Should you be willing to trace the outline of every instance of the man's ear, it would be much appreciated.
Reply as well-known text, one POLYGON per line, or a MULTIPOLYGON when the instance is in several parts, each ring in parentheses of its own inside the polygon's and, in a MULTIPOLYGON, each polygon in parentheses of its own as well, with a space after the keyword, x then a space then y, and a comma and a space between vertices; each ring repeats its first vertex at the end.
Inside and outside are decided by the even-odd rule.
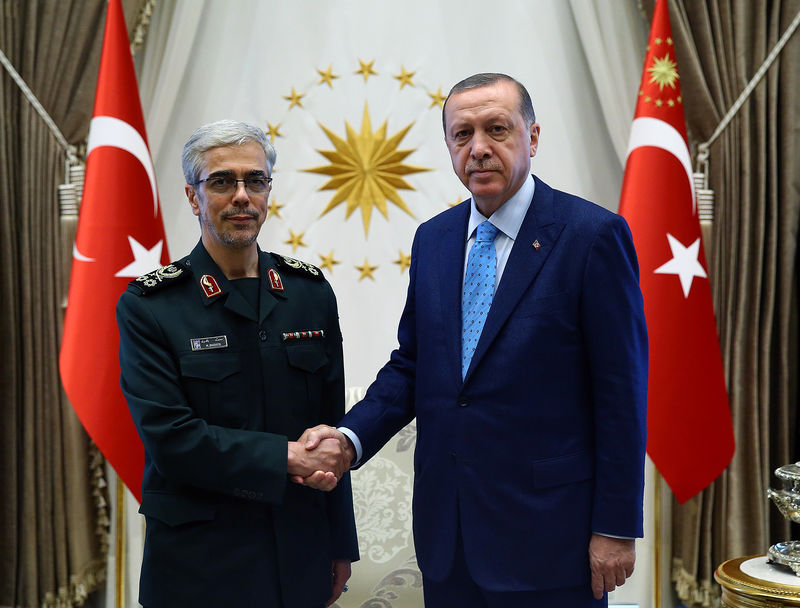
POLYGON ((198 194, 194 186, 187 184, 185 186, 185 193, 188 200, 192 209, 192 213, 196 216, 199 216, 200 212, 199 204, 198 200, 198 194))
POLYGON ((531 124, 530 129, 531 142, 530 145, 530 158, 534 157, 537 153, 540 130, 540 125, 535 122, 531 124))

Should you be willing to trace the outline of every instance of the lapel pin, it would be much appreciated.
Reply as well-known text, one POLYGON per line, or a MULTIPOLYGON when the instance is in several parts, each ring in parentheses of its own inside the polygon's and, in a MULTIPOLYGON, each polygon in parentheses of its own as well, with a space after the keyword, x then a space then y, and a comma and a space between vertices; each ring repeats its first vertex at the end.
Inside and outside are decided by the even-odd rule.
POLYGON ((534 240, 532 244, 533 248, 537 251, 541 248, 541 244, 539 242, 537 238, 536 240, 534 240))
POLYGON ((208 274, 205 274, 201 277, 200 282, 201 286, 207 298, 211 298, 216 296, 222 293, 222 291, 218 284, 216 280, 213 276, 208 274))
POLYGON ((277 271, 271 267, 268 271, 268 277, 271 289, 274 291, 283 291, 284 289, 281 278, 277 271))

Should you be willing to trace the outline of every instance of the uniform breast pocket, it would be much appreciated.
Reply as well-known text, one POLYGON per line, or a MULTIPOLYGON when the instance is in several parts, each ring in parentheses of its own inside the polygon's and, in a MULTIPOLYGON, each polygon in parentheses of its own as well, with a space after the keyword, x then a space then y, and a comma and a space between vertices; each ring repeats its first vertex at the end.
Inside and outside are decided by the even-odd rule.
POLYGON ((323 397, 324 379, 327 364, 329 360, 324 348, 324 343, 320 340, 307 340, 309 341, 287 345, 286 350, 288 365, 288 373, 286 381, 286 386, 294 415, 301 420, 314 420, 318 418, 323 397))
POLYGON ((248 401, 243 394, 244 381, 239 353, 228 352, 226 353, 195 353, 186 355, 180 358, 181 381, 190 404, 199 416, 211 424, 232 428, 246 428, 249 421, 249 410, 248 401))

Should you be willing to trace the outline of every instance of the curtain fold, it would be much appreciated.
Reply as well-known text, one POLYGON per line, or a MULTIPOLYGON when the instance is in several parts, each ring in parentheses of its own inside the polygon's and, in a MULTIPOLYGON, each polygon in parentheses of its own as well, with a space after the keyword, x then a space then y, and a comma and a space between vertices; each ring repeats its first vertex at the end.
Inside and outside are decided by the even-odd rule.
POLYGON ((570 0, 570 8, 575 23, 608 131, 619 161, 621 170, 625 167, 630 130, 635 108, 649 25, 634 2, 625 2, 615 6, 613 11, 609 11, 607 2, 603 0, 570 0))
MULTIPOLYGON (((729 468, 711 487, 684 505, 673 504, 673 574, 679 598, 691 606, 712 606, 720 595, 712 573, 724 560, 747 555, 764 554, 771 543, 790 538, 790 527, 765 497, 765 488, 776 483, 773 472, 777 467, 797 459, 798 283, 797 236, 800 213, 800 158, 800 100, 796 94, 799 85, 800 35, 795 35, 728 127, 710 148, 710 187, 715 191, 715 220, 710 241, 705 245, 737 444, 736 452, 729 468)), ((690 139, 693 147, 707 140, 800 9, 800 0, 669 0, 690 139)))
MULTIPOLYGON (((103 481, 98 475, 103 466, 61 389, 58 367, 58 354, 74 233, 74 221, 60 220, 56 187, 65 181, 65 152, 5 69, 0 70, 0 213, 0 284, 3 290, 3 314, 0 318, 0 342, 3 346, 3 364, 0 368, 0 417, 0 488, 0 607, 79 606, 104 579, 107 526, 103 481)), ((0 48, 71 144, 80 145, 88 132, 98 68, 106 4, 104 0, 50 0, 39 2, 1 1, 0 48)), ((128 23, 135 23, 141 0, 126 1, 128 23)))

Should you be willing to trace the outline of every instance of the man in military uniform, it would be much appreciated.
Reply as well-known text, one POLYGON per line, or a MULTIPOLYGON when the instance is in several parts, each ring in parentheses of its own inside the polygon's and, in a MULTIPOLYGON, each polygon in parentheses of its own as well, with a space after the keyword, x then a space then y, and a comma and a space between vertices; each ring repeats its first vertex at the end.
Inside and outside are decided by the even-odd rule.
POLYGON ((350 562, 358 558, 350 483, 339 442, 332 440, 311 453, 298 441, 304 429, 318 423, 335 424, 344 414, 344 386, 341 338, 335 296, 319 270, 309 264, 260 250, 255 240, 265 219, 276 154, 262 130, 245 123, 222 121, 200 127, 189 139, 182 153, 186 195, 201 227, 201 240, 187 257, 133 281, 117 303, 122 388, 146 452, 141 511, 147 518, 139 601, 146 607, 256 606, 294 608, 317 608, 336 601, 350 575, 350 562), (335 488, 327 493, 288 482, 290 475, 310 477, 318 487, 335 488))

